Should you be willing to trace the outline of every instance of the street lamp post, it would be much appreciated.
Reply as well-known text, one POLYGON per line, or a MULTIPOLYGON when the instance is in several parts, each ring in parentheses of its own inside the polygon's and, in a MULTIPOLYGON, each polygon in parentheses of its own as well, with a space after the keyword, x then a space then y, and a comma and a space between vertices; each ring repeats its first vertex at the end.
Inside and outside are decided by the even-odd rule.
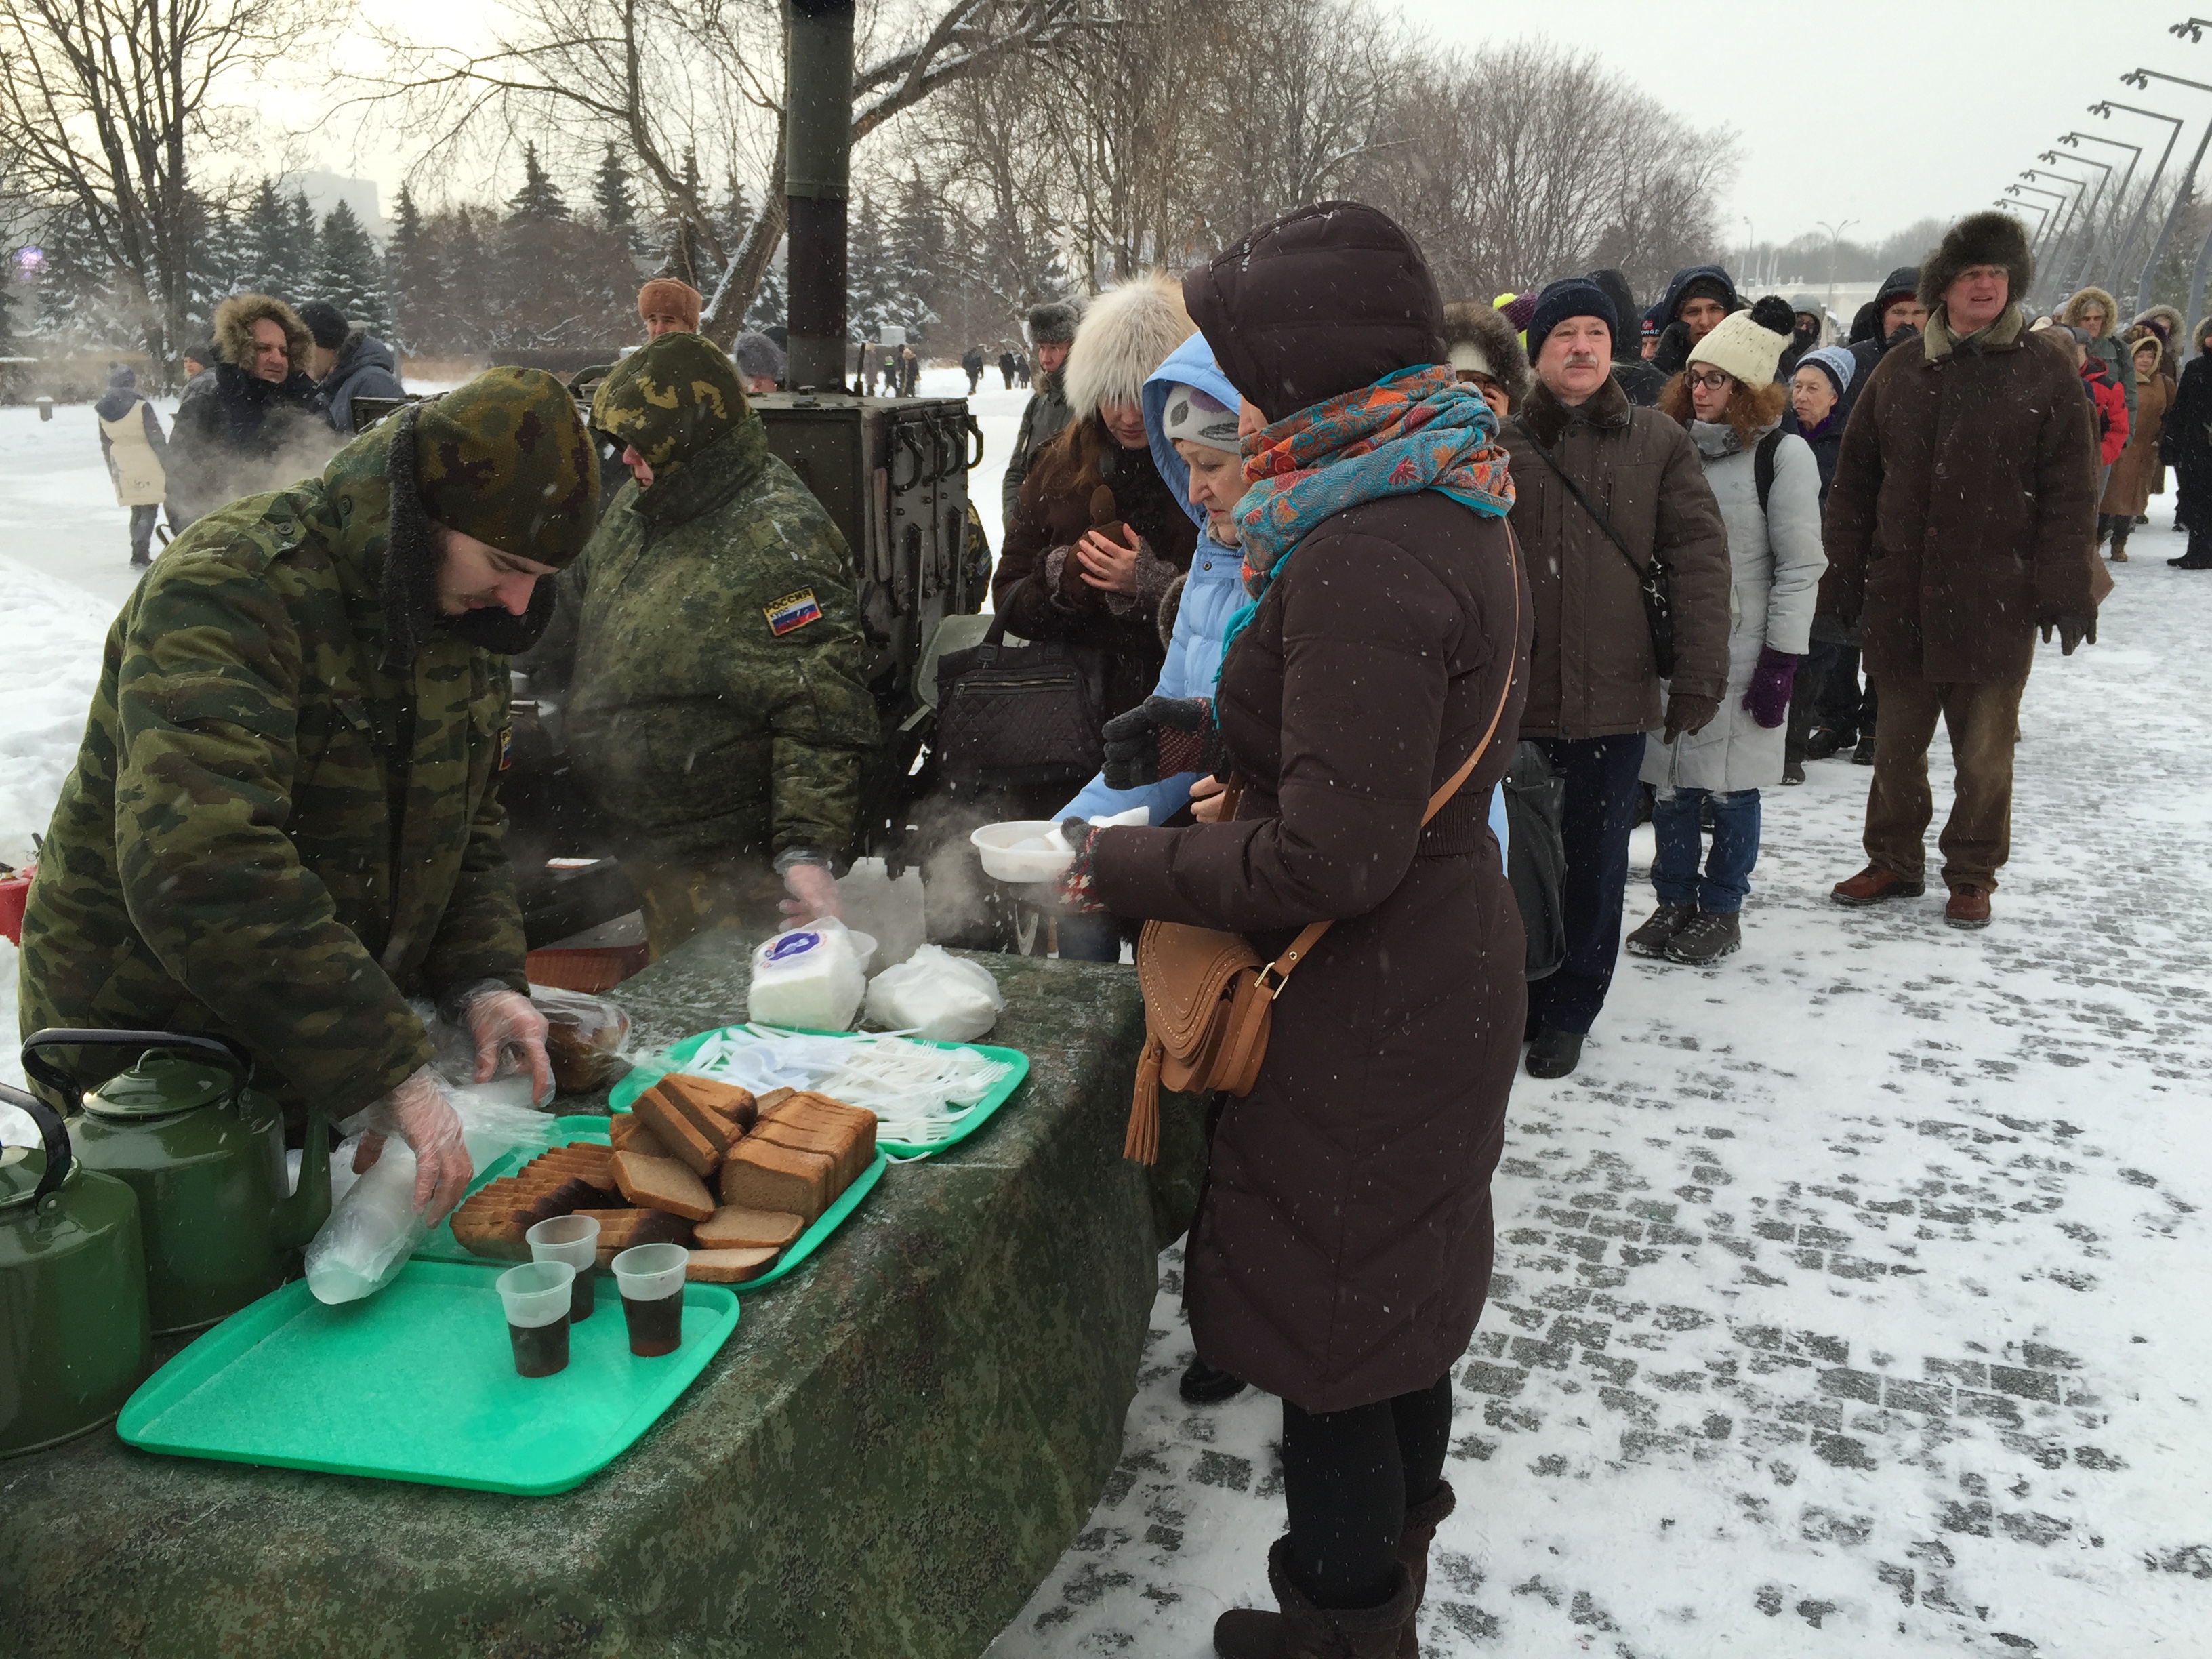
MULTIPOLYGON (((2148 307, 2154 275, 2169 242, 2179 216, 2190 199, 2197 172, 2212 140, 2212 122, 2207 122, 2205 133, 2177 188, 2173 201, 2148 259, 2145 262, 2134 306, 2138 314, 2148 307)), ((2156 71, 2140 68, 2121 77, 2123 83, 2146 88, 2150 79, 2159 79, 2212 94, 2212 86, 2156 71)))
POLYGON ((2127 230, 2112 254, 2115 270, 2124 273, 2144 220, 2146 210, 2166 167, 2185 123, 2179 118, 2106 99, 2088 107, 2088 112, 2109 119, 2115 109, 2170 123, 2172 127, 2158 164, 2147 183, 2144 195, 2140 198, 2127 230))
POLYGON ((1826 310, 1830 317, 1833 318, 1835 308, 1836 268, 1838 249, 1842 234, 1857 222, 1846 220, 1839 225, 1832 227, 1825 222, 1819 222, 1818 227, 1829 233, 1831 239, 1829 265, 1829 279, 1826 310))
MULTIPOLYGON (((2112 263, 2119 251, 2112 246, 2112 231, 2121 214, 2125 210, 2128 192, 2132 175, 2142 155, 2142 147, 2077 130, 2061 136, 2059 142, 2076 149, 2081 142, 2094 142, 2130 151, 2130 157, 2114 194, 2112 207, 2106 215, 2103 240, 2106 264, 2112 263)), ((2098 264, 2094 248, 2092 253, 2092 273, 2095 272, 2098 264)))
POLYGON ((2061 173, 2042 172, 2034 168, 2022 169, 2019 176, 2022 179, 2040 178, 2075 186, 2072 197, 2060 197, 2068 202, 2068 207, 2060 216, 2047 246, 2047 257, 2053 261, 2059 258, 2078 217, 2087 192, 2084 183, 2061 173))
MULTIPOLYGON (((2114 167, 2087 156, 2075 155, 2064 158, 2100 168, 2103 176, 2097 180, 2095 192, 2090 202, 2080 234, 2075 242, 2075 257, 2063 285, 2069 294, 2082 285, 2086 278, 2095 238, 2097 216, 2104 203, 2106 189, 2110 185, 2114 167)), ((2038 159, 2053 164, 2062 159, 2054 149, 2040 153, 2038 159)))

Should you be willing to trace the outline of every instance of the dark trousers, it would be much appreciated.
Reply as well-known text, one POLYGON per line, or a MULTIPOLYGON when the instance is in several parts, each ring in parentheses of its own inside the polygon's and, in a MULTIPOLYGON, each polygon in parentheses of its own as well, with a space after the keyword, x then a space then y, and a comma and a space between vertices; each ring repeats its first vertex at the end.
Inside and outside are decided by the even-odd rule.
POLYGON ((1536 738, 1565 786, 1561 830, 1565 866, 1563 890, 1566 955, 1559 970, 1529 986, 1528 1030, 1547 1028, 1586 1035, 1605 1001, 1619 956, 1631 825, 1645 742, 1643 732, 1583 739, 1536 738))
POLYGON ((131 507, 130 530, 132 562, 135 565, 149 562, 151 544, 161 508, 157 503, 131 507))
POLYGON ((1407 1508, 1434 1497, 1442 1477, 1452 1419, 1449 1372, 1431 1387, 1388 1400, 1327 1413, 1309 1413, 1286 1400, 1282 1402, 1284 1479, 1291 1560, 1301 1584, 1320 1607, 1345 1608, 1372 1607, 1387 1599, 1396 1575, 1398 1547, 1407 1508))
POLYGON ((1802 764, 1805 757, 1808 740, 1819 715, 1819 705, 1838 659, 1846 647, 1834 644, 1814 642, 1800 662, 1793 682, 1785 739, 1785 764, 1802 764))
POLYGON ((2018 709, 2026 679, 1986 684, 1940 683, 1905 677, 1885 677, 1889 714, 1880 734, 1869 799, 1863 841, 1870 865, 1917 881, 1925 867, 1924 835, 1934 812, 1926 757, 1939 718, 1948 731, 1955 771, 1954 802, 1939 840, 1946 886, 1972 885, 1989 893, 1996 888, 1996 872, 2008 859, 2010 809, 2018 709))
POLYGON ((1838 647, 1824 684, 1819 688, 1814 708, 1813 725, 1834 731, 1846 746, 1875 733, 1876 726, 1877 696, 1870 676, 1862 687, 1860 674, 1861 653, 1857 647, 1838 647))

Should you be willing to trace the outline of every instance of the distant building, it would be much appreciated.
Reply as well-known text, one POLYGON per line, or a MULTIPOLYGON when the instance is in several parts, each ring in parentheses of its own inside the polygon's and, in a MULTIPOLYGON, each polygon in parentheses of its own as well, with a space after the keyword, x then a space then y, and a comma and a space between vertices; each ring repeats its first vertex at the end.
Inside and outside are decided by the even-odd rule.
POLYGON ((319 222, 343 199, 370 235, 380 245, 387 240, 387 228, 380 210, 379 188, 374 180, 343 176, 324 171, 306 171, 292 176, 294 186, 304 192, 319 222))

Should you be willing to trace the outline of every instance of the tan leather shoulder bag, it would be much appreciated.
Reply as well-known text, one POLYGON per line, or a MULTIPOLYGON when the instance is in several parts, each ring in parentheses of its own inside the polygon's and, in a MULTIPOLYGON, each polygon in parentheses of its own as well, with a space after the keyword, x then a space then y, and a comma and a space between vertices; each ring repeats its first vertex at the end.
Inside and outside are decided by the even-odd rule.
MULTIPOLYGON (((1264 965, 1246 939, 1236 933, 1152 920, 1142 930, 1135 956, 1148 1032, 1139 1065, 1123 1155, 1150 1165, 1158 1158, 1159 1089, 1191 1092, 1224 1091, 1242 1097, 1255 1085, 1270 1036, 1273 1003, 1291 975, 1333 924, 1329 920, 1308 924, 1280 957, 1264 965)), ((1425 827, 1465 783, 1494 738, 1508 703, 1514 674, 1510 667, 1497 708, 1483 737, 1465 762, 1430 798, 1421 822, 1425 827)), ((1508 526, 1509 558, 1514 574, 1515 613, 1508 653, 1518 651, 1517 546, 1508 526)), ((1238 786, 1231 783, 1230 816, 1238 786)))

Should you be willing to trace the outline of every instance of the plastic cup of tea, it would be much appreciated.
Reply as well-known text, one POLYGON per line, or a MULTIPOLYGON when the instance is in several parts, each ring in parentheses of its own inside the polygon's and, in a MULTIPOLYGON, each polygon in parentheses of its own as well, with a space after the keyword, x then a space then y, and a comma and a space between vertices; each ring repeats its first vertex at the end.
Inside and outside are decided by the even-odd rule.
POLYGON ((612 1267, 623 1304, 631 1353, 640 1357, 659 1357, 674 1352, 680 1343, 684 1286, 690 1253, 682 1246, 671 1243, 653 1243, 626 1249, 613 1258, 612 1267))
POLYGON ((504 1307, 517 1374, 526 1377, 543 1377, 565 1370, 569 1359, 569 1317, 574 1270, 564 1261, 534 1261, 501 1273, 495 1285, 504 1307))
POLYGON ((572 1215, 551 1218, 534 1224, 525 1234, 533 1261, 565 1262, 574 1271, 569 1316, 572 1323, 589 1317, 595 1309, 596 1259, 601 1229, 599 1222, 592 1217, 572 1215))

